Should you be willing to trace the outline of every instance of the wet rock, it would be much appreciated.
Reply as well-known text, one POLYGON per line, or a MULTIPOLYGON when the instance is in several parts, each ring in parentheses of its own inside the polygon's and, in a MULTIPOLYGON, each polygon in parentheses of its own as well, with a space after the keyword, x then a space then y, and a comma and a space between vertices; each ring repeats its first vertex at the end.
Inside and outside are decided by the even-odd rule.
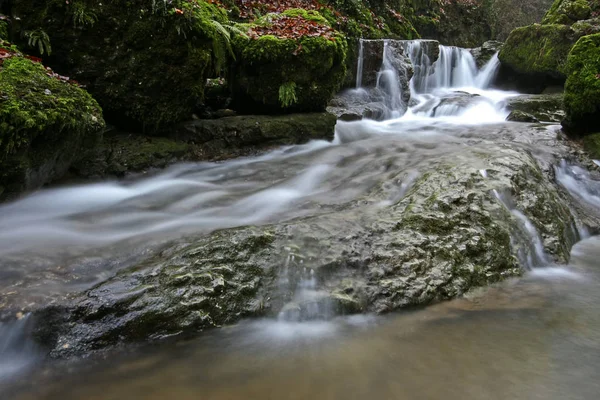
POLYGON ((539 120, 534 116, 528 113, 519 110, 515 110, 510 113, 506 119, 507 121, 516 122, 525 122, 532 123, 539 122, 539 120))
POLYGON ((277 145, 284 145, 304 143, 314 139, 324 139, 329 140, 333 139, 336 116, 329 113, 308 113, 306 114, 293 114, 276 116, 254 115, 246 115, 207 120, 195 120, 184 124, 177 128, 174 137, 179 140, 201 146, 208 152, 212 151, 238 149, 248 150, 277 145))
POLYGON ((499 41, 491 40, 493 41, 488 41, 482 44, 482 46, 470 50, 472 54, 475 59, 478 68, 482 68, 493 56, 501 50, 504 43, 499 41))
MULTIPOLYGON (((531 237, 524 225, 494 193, 501 193, 537 227, 548 252, 556 261, 566 261, 575 238, 572 233, 573 219, 558 190, 526 150, 487 143, 480 146, 465 147, 464 151, 431 160, 403 196, 390 191, 387 185, 376 185, 363 198, 336 207, 330 212, 266 226, 226 229, 171 246, 130 269, 124 270, 88 291, 75 295, 65 304, 39 310, 35 314, 44 321, 43 331, 55 334, 40 339, 58 357, 84 353, 120 343, 158 338, 183 332, 196 331, 233 322, 245 316, 269 314, 274 316, 284 309, 291 317, 306 318, 365 311, 383 313, 406 307, 426 304, 459 296, 468 290, 522 274, 527 256, 532 253, 531 237), (297 296, 309 270, 316 296, 302 299, 297 296)), ((389 182, 411 182, 405 171, 397 171, 389 175, 389 182)))
POLYGON ((328 104, 327 111, 334 114, 340 118, 344 115, 352 116, 350 120, 364 117, 378 120, 391 117, 395 113, 402 115, 406 110, 411 96, 409 82, 413 75, 413 66, 406 54, 404 47, 404 41, 394 40, 363 40, 363 66, 360 84, 360 88, 348 89, 336 95, 328 104))
MULTIPOLYGON (((538 95, 521 95, 507 99, 507 109, 511 111, 512 118, 528 119, 532 118, 539 121, 560 123, 564 118, 565 114, 563 102, 563 96, 561 92, 556 94, 538 95)), ((525 121, 517 119, 507 119, 512 121, 529 122, 538 122, 536 121, 525 121)))

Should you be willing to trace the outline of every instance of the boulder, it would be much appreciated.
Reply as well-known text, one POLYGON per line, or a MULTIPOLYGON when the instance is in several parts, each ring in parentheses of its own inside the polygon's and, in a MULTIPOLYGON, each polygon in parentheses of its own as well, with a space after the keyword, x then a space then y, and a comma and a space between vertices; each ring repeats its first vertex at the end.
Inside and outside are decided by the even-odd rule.
POLYGON ((74 162, 84 158, 89 149, 94 149, 101 139, 104 126, 102 111, 96 101, 84 90, 77 85, 45 68, 39 63, 26 58, 17 51, 1 59, 0 70, 0 199, 12 198, 24 191, 36 189, 62 176, 74 162))
POLYGON ((52 349, 53 356, 60 357, 82 354, 116 344, 191 332, 230 323, 247 316, 284 314, 294 318, 329 317, 340 313, 367 312, 385 313, 405 307, 413 307, 459 296, 471 289, 522 274, 524 262, 533 252, 528 229, 501 199, 511 195, 511 205, 522 211, 539 231, 547 249, 557 261, 565 261, 576 236, 572 233, 573 219, 558 190, 525 148, 486 144, 464 147, 461 152, 436 158, 407 189, 404 195, 389 201, 388 182, 407 182, 406 172, 398 171, 372 188, 362 200, 337 206, 329 212, 265 226, 226 229, 171 245, 127 270, 123 270, 87 291, 73 295, 65 302, 43 307, 33 313, 38 320, 37 338, 52 349), (311 311, 314 307, 297 299, 296 292, 309 270, 316 286, 319 312, 311 311), (479 172, 480 166, 491 172, 486 176, 479 172), (365 213, 361 206, 368 206, 370 211, 365 213), (481 164, 474 168, 473 160, 481 164))
POLYGON ((565 114, 563 102, 563 93, 555 94, 525 95, 515 96, 507 100, 507 109, 511 111, 512 119, 507 119, 514 121, 517 116, 528 116, 527 119, 536 121, 520 121, 523 122, 536 122, 538 121, 560 123, 564 118, 565 114))
POLYGON ((12 36, 27 46, 26 36, 33 33, 47 35, 52 52, 44 56, 49 65, 59 72, 82 82, 104 109, 106 118, 116 125, 129 129, 151 133, 165 130, 175 123, 187 120, 202 102, 207 78, 219 71, 228 63, 230 42, 229 24, 226 11, 213 2, 176 0, 167 2, 148 0, 127 1, 123 0, 99 2, 95 1, 11 0, 10 9, 13 19, 12 36))
POLYGON ((539 81, 564 80, 567 72, 566 65, 567 57, 570 50, 579 37, 577 33, 570 26, 557 24, 545 25, 534 24, 530 26, 515 29, 511 33, 499 54, 499 58, 502 64, 518 74, 524 75, 531 80, 539 81))
POLYGON ((231 76, 235 108, 248 113, 268 113, 324 111, 328 102, 340 88, 346 73, 346 61, 347 44, 343 36, 329 26, 327 21, 316 12, 308 12, 304 10, 291 9, 281 14, 268 15, 255 22, 249 29, 249 37, 237 37, 234 42, 236 59, 231 76), (279 31, 281 24, 294 24, 311 27, 320 33, 314 35, 303 35, 301 30, 291 36, 279 31))
POLYGON ((569 54, 567 63, 568 77, 565 86, 565 109, 567 115, 563 125, 568 132, 582 134, 600 131, 600 34, 594 34, 580 38, 569 54))

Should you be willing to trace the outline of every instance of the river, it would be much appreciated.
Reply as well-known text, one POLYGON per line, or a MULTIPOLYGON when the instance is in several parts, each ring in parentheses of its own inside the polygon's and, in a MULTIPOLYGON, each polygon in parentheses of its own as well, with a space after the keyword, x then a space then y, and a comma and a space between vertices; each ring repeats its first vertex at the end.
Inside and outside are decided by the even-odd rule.
MULTIPOLYGON (((569 263, 557 266, 544 251, 543 238, 516 208, 512 214, 521 219, 533 250, 525 264, 526 275, 472 291, 455 300, 385 315, 366 314, 302 321, 291 318, 252 319, 186 339, 168 339, 147 345, 134 346, 67 361, 49 361, 31 339, 31 317, 25 314, 16 321, 0 323, 0 394, 9 399, 257 399, 366 399, 595 399, 600 390, 600 237, 591 237, 583 224, 577 228, 581 241, 572 249, 569 263)), ((495 57, 479 72, 467 51, 443 46, 438 65, 424 65, 411 83, 413 104, 402 104, 395 89, 397 76, 384 61, 378 84, 391 100, 384 121, 338 122, 334 142, 316 142, 280 149, 262 156, 225 162, 177 165, 148 177, 44 190, 0 208, 0 277, 4 304, 20 306, 56 301, 72 291, 88 288, 159 249, 169 241, 231 227, 277 223, 305 216, 328 215, 347 205, 357 217, 399 201, 418 176, 430 166, 449 158, 466 158, 483 179, 487 178, 486 160, 475 156, 503 148, 523 148, 555 173, 557 184, 592 215, 600 215, 600 184, 593 173, 560 158, 569 154, 569 147, 557 138, 558 125, 506 123, 505 100, 518 94, 488 88, 498 63, 495 57), (379 184, 385 189, 367 198, 363 196, 379 184)), ((297 296, 310 296, 318 291, 312 278, 305 278, 297 296)), ((419 41, 406 44, 407 53, 418 55, 419 41)), ((353 95, 362 96, 362 88, 356 88, 353 95)), ((497 193, 498 200, 512 206, 497 193)))

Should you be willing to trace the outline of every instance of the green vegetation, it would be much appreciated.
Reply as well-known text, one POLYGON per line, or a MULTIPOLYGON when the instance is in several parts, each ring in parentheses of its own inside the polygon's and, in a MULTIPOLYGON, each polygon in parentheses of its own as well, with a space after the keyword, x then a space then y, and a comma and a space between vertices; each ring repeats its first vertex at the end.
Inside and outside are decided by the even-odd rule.
POLYGON ((232 78, 233 93, 239 107, 249 111, 271 113, 283 111, 320 111, 325 109, 327 103, 340 87, 346 72, 346 63, 347 43, 343 37, 317 18, 312 19, 314 29, 322 34, 311 36, 300 34, 293 37, 295 24, 301 24, 304 19, 303 13, 291 9, 283 16, 293 18, 283 27, 277 24, 277 19, 282 16, 268 14, 249 27, 252 38, 237 36, 234 42, 236 58, 235 68, 232 78), (262 35, 256 36, 259 31, 262 35))
POLYGON ((33 31, 26 31, 24 34, 28 41, 28 45, 33 48, 37 48, 37 49, 41 55, 45 54, 50 55, 52 50, 51 49, 50 39, 47 33, 39 28, 33 31))
POLYGON ((565 95, 564 99, 567 116, 566 126, 569 131, 580 133, 586 133, 600 130, 600 33, 580 38, 569 54, 567 63, 568 75, 565 87, 565 95))
POLYGON ((543 25, 535 24, 529 26, 515 29, 511 33, 499 55, 500 61, 519 73, 530 75, 543 75, 555 78, 564 78, 566 74, 566 66, 567 56, 571 48, 577 39, 577 34, 567 25, 543 25))

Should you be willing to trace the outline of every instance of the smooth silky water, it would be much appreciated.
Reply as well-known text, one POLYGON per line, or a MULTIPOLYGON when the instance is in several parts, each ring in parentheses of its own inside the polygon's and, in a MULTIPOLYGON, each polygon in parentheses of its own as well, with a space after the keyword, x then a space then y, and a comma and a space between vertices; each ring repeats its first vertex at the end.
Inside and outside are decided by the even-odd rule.
MULTIPOLYGON (((361 315, 303 322, 282 318, 251 320, 185 340, 164 341, 67 362, 45 360, 29 336, 30 316, 0 324, 0 399, 306 399, 597 399, 600 388, 600 241, 580 227, 581 241, 573 248, 569 265, 550 265, 537 231, 519 210, 510 211, 522 221, 534 249, 525 276, 468 293, 464 298, 386 316, 361 315)), ((400 117, 382 121, 338 122, 334 142, 316 142, 281 149, 258 157, 213 164, 208 163, 177 165, 150 177, 41 191, 11 204, 0 207, 0 303, 14 305, 51 301, 69 292, 87 288, 179 239, 234 226, 272 223, 303 216, 334 212, 341 204, 355 203, 356 215, 399 201, 422 171, 444 156, 467 157, 474 149, 484 151, 492 144, 526 148, 542 163, 553 164, 557 182, 581 205, 600 215, 600 184, 586 169, 556 160, 556 126, 506 123, 505 99, 516 94, 488 89, 497 65, 496 57, 479 72, 467 51, 443 46, 438 64, 423 63, 418 42, 406 42, 406 51, 420 68, 410 85, 416 102, 400 117), (474 95, 468 104, 440 106, 442 100, 459 92, 474 95), (380 196, 361 197, 380 182, 386 183, 380 196), (388 181, 402 171, 406 179, 388 181)), ((317 289, 309 271, 297 296, 311 296, 317 289)), ((485 162, 473 157, 473 169, 486 177, 485 162)), ((497 194, 498 201, 509 204, 502 194, 497 194)), ((389 107, 401 107, 394 98, 389 107)))

